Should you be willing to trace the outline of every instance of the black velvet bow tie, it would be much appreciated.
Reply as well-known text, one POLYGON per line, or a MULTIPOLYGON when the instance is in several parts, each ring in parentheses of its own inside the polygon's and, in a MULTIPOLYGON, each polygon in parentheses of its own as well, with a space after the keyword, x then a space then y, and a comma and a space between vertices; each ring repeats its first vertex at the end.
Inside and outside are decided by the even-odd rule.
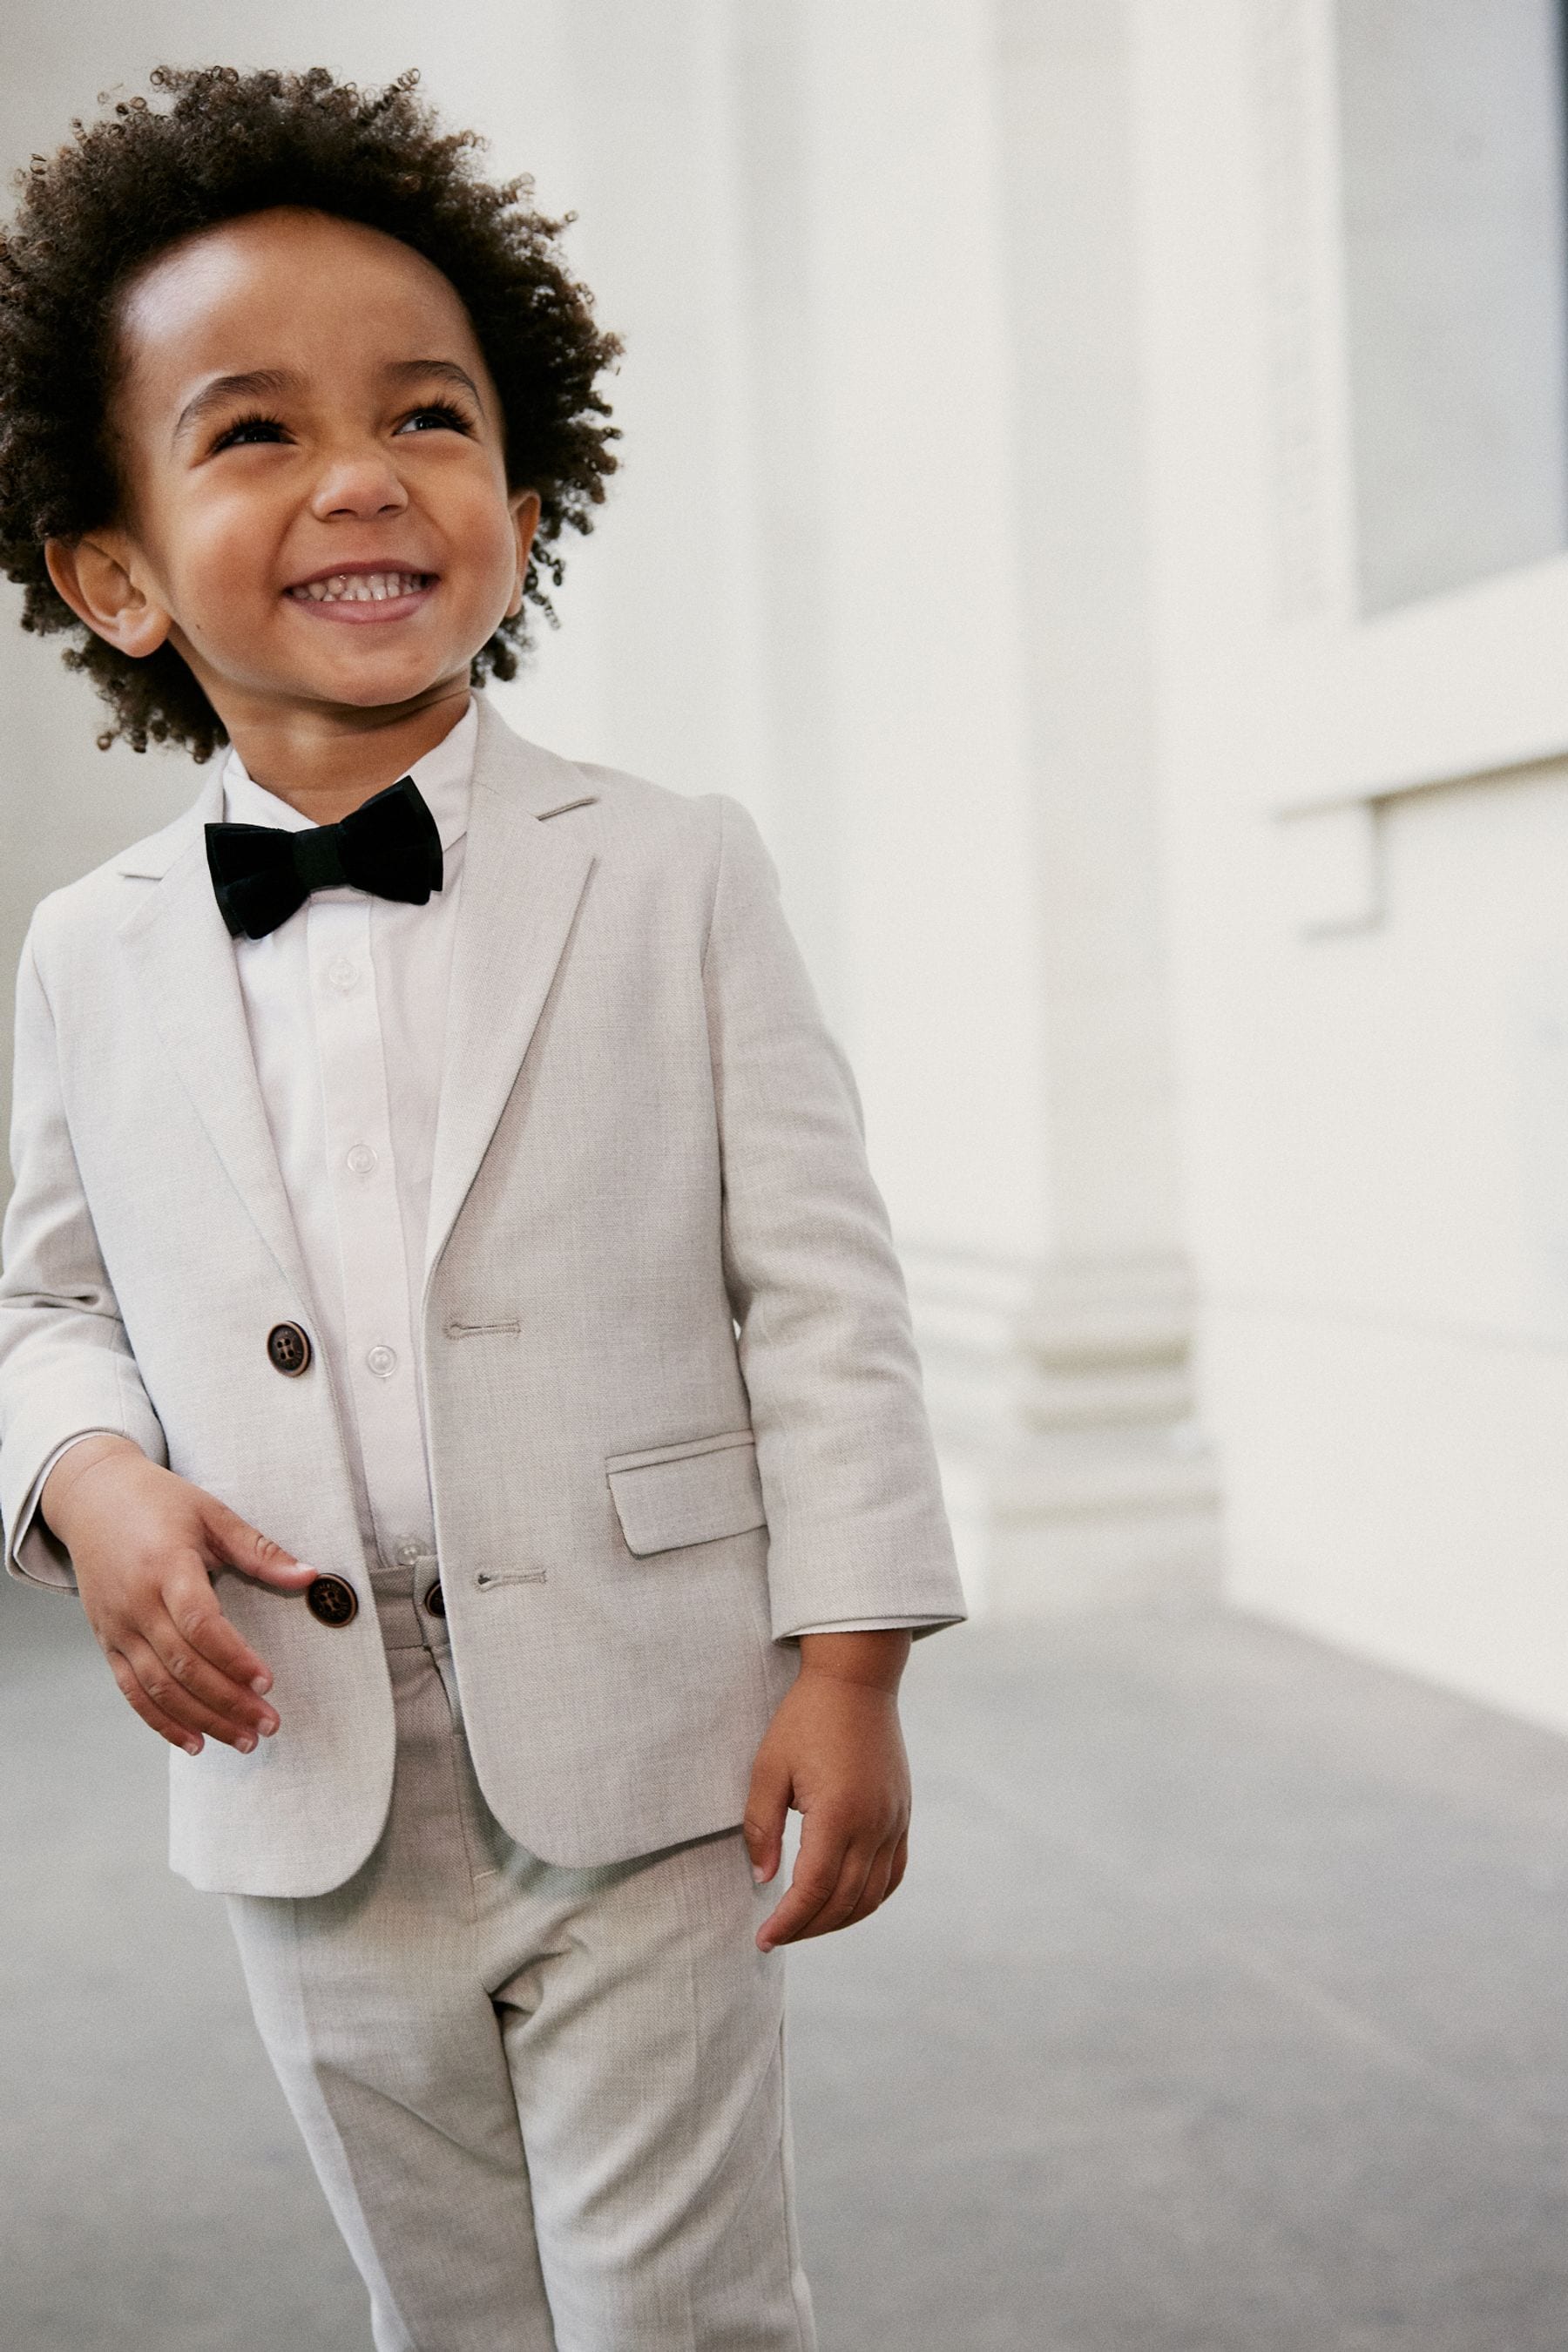
POLYGON ((205 828, 207 857, 218 906, 230 933, 259 940, 279 927, 318 889, 344 884, 391 899, 423 905, 443 885, 443 850, 436 821, 412 777, 405 777, 335 824, 297 832, 249 824, 208 824, 205 828))

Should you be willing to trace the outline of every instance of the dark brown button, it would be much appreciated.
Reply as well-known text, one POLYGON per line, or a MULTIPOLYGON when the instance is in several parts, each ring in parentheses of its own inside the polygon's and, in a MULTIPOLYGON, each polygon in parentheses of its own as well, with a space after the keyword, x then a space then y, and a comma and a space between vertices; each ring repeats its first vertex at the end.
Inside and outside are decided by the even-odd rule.
POLYGON ((311 1346, 306 1332, 297 1323, 282 1322, 272 1328, 268 1337, 267 1350, 269 1360, 276 1370, 289 1377, 298 1377, 307 1370, 311 1360, 311 1346))
POLYGON ((428 1612, 438 1619, 445 1619, 447 1612, 444 1594, 440 1581, 437 1580, 430 1584, 424 1596, 424 1606, 428 1612))
POLYGON ((318 1621, 330 1627, 340 1627, 351 1622, 358 1612, 358 1598, 352 1586, 342 1579, 330 1574, 318 1577, 307 1590, 306 1598, 308 1607, 318 1621))

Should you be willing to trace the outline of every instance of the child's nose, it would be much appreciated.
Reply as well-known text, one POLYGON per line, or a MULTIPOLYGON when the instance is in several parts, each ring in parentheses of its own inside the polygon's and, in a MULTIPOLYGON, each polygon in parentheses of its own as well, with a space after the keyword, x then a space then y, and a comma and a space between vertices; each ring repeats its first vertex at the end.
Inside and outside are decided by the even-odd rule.
POLYGON ((396 472, 383 453, 375 450, 342 453, 324 466, 312 496, 312 510, 319 519, 346 516, 366 517, 401 510, 407 503, 407 493, 396 472))

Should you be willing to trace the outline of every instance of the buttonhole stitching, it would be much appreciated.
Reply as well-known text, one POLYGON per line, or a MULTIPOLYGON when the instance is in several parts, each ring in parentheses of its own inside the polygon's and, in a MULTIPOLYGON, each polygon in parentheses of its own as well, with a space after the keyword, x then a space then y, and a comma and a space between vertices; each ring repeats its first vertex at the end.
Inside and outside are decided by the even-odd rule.
POLYGON ((447 1322, 446 1328, 447 1336, 456 1339, 464 1337, 490 1334, 513 1335, 520 1333, 521 1326, 517 1319, 492 1321, 468 1322, 454 1319, 447 1322))
POLYGON ((543 1584, 547 1580, 547 1570, 541 1569, 528 1571, 480 1571, 476 1574, 475 1583, 480 1589, 505 1584, 543 1584))

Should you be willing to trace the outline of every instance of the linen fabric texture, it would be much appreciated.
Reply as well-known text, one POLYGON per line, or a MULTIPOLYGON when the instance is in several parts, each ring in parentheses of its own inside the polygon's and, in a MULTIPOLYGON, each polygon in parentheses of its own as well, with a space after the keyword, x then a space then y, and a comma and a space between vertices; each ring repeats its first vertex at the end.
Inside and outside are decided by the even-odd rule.
POLYGON ((813 2352, 816 2341, 796 2230, 784 2046, 784 1952, 760 1953, 753 1935, 779 1889, 757 1889, 737 1830, 596 1871, 545 1864, 510 1841, 484 1803, 468 1761, 449 1649, 397 1634, 412 1602, 387 1611, 388 1653, 398 1726, 398 1767, 388 1821, 372 1856, 342 1887, 300 1901, 231 1896, 228 1906, 257 2021, 341 2231, 370 2292, 376 2352, 600 2352, 610 2345, 654 2352, 813 2352))
MULTIPOLYGON (((757 1740, 795 1672, 801 1630, 869 1621, 952 1622, 963 1613, 897 1255, 866 1157, 860 1101, 783 916, 775 870, 752 817, 728 795, 687 796, 525 744, 481 698, 463 886, 453 957, 418 1332, 440 1571, 473 1763, 488 1806, 518 1845, 563 1867, 601 1866, 715 1832, 740 1821, 757 1740)), ((271 1665, 281 1730, 247 1757, 210 1740, 197 1759, 171 1750, 171 1862, 197 1886, 296 1897, 339 1886, 367 1857, 388 1814, 395 1716, 337 1401, 320 1350, 303 1378, 280 1379, 265 1345, 272 1326, 317 1318, 258 1087, 231 946, 206 872, 203 830, 222 803, 218 775, 181 819, 39 906, 19 970, 11 1203, 0 1296, 0 1507, 13 1573, 68 1587, 69 1560, 29 1505, 46 1462, 83 1430, 120 1431, 362 1599, 352 1623, 323 1627, 301 1601, 220 1571, 222 1606, 271 1665)))
MULTIPOLYGON (((460 909, 479 709, 471 699, 460 720, 410 772, 431 814, 443 862, 443 889, 430 904, 405 904, 345 886, 319 889, 295 918, 259 940, 236 939, 234 955, 259 1092, 317 1316, 311 1340, 325 1352, 376 1589, 406 1594, 412 1568, 423 1591, 437 1563, 426 1419, 415 1330, 423 1282, 453 948, 460 909)), ((224 766, 224 802, 229 819, 308 835, 310 821, 250 779, 232 748, 224 766)), ((624 1506, 635 1490, 627 1481, 615 1488, 624 1506)))

